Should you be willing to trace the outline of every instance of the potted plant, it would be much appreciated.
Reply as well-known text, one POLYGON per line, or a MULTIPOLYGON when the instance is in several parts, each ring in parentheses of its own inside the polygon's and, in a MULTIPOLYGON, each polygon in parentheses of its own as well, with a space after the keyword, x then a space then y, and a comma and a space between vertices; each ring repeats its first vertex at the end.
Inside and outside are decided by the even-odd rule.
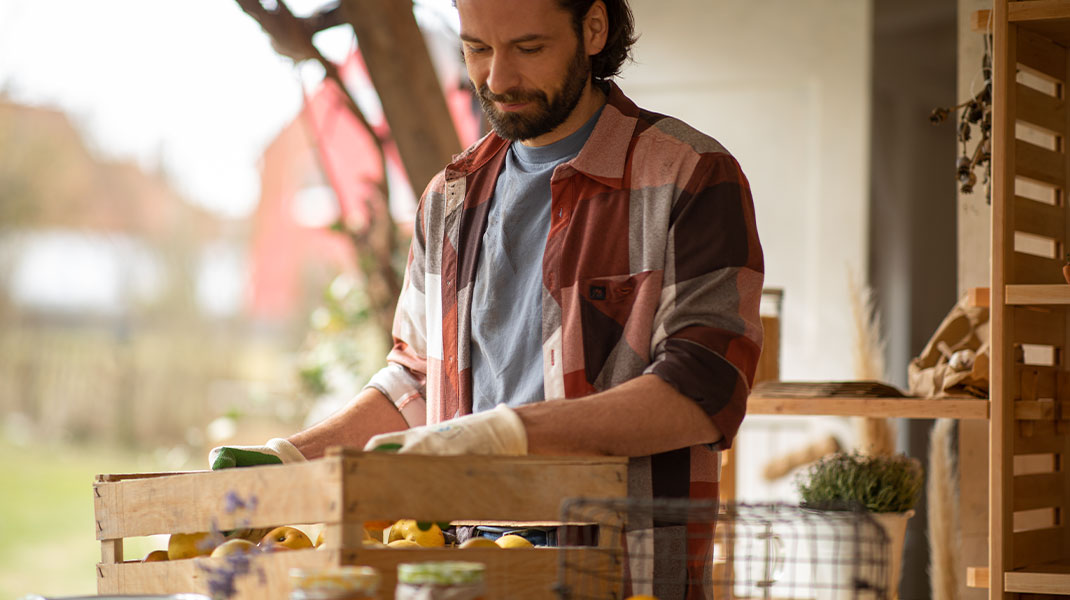
MULTIPOLYGON (((922 467, 918 461, 903 455, 868 455, 841 452, 828 455, 810 466, 796 481, 803 507, 823 511, 865 510, 881 526, 887 537, 889 563, 886 570, 891 599, 899 598, 897 592, 906 522, 914 513, 913 509, 919 497, 924 481, 922 467)), ((841 547, 840 552, 851 551, 841 547)))

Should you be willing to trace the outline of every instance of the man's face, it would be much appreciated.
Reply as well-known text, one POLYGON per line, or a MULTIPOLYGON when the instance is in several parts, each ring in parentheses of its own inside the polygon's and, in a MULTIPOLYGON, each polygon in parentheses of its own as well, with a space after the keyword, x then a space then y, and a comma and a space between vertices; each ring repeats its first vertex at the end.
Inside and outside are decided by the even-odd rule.
POLYGON ((478 91, 480 102, 489 121, 499 135, 510 140, 537 140, 553 132, 569 119, 588 86, 590 71, 590 59, 572 24, 571 15, 559 7, 556 0, 524 0, 520 2, 503 2, 499 0, 458 0, 464 54, 469 76, 478 91))

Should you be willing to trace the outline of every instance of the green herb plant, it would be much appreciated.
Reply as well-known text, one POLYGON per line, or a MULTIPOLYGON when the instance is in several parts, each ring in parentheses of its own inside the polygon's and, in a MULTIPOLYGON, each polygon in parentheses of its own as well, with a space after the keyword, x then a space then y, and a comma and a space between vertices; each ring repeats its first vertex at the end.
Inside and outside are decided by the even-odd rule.
POLYGON ((796 485, 801 495, 803 507, 824 510, 849 510, 863 508, 874 513, 900 513, 912 509, 918 500, 924 481, 923 471, 919 461, 901 454, 890 456, 868 456, 856 452, 848 453, 841 452, 829 455, 819 460, 796 478, 796 485))

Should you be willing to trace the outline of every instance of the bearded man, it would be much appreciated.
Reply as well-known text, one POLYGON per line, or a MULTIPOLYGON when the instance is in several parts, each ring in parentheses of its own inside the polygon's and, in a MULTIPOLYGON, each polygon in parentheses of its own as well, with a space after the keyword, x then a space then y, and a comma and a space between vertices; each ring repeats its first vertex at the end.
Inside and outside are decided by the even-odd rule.
MULTIPOLYGON (((728 448, 741 422, 762 344, 759 305, 764 269, 749 186, 736 161, 719 143, 676 119, 637 108, 613 82, 635 41, 627 0, 456 0, 465 64, 493 132, 462 153, 429 184, 419 204, 405 280, 393 326, 394 345, 386 366, 346 408, 316 426, 258 449, 290 461, 321 457, 328 446, 401 445, 400 452, 443 454, 499 454, 608 455, 629 457, 629 491, 635 497, 716 499, 720 449, 728 448)), ((689 597, 702 597, 698 563, 679 575, 689 597)), ((708 553, 708 543, 688 550, 708 553)))

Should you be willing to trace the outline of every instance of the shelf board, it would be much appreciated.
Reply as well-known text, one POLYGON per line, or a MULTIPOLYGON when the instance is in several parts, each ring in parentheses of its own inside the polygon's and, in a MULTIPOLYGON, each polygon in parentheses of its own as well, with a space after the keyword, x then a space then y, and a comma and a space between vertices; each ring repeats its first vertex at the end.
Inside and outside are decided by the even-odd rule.
POLYGON ((1070 285, 1062 284, 1013 284, 1005 286, 1005 302, 1009 305, 1070 305, 1070 285))
POLYGON ((887 398, 853 397, 801 398, 765 397, 752 395, 748 400, 747 413, 763 415, 811 415, 922 418, 988 419, 989 414, 989 403, 987 399, 964 398, 887 398))
POLYGON ((1023 0, 1008 3, 1007 8, 1008 21, 1021 27, 1038 33, 1062 45, 1070 44, 1070 4, 1063 0, 1023 0))
POLYGON ((1004 587, 1006 592, 1040 594, 1070 595, 1070 563, 1047 563, 1004 573, 1004 587))

